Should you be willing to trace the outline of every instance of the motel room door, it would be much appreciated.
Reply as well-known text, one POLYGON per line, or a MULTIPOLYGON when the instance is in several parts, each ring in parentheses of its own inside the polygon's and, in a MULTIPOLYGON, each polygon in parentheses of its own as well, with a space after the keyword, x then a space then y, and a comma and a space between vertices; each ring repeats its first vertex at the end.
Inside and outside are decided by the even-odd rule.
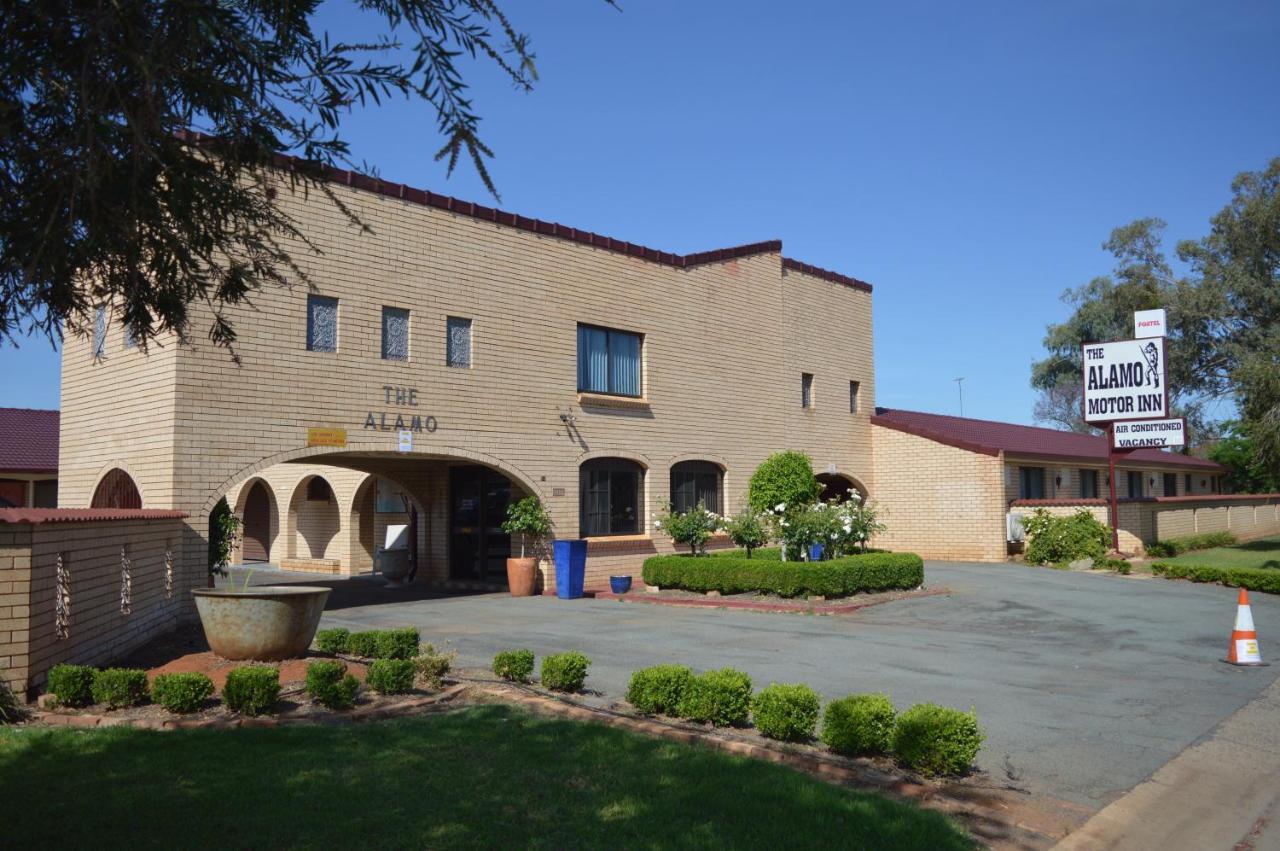
POLYGON ((505 476, 484 466, 461 466, 450 469, 450 536, 449 543, 450 579, 506 584, 506 560, 511 554, 510 536, 501 531, 511 493, 511 483, 505 476))
POLYGON ((270 557, 270 498, 262 482, 257 480, 252 486, 245 500, 242 537, 242 554, 244 562, 268 562, 270 557))

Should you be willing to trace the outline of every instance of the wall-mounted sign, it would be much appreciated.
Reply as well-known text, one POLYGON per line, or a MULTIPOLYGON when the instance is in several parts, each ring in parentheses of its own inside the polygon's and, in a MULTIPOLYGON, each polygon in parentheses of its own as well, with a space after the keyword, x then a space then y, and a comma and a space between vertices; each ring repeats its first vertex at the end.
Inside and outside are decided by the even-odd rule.
MULTIPOLYGON (((362 429, 369 430, 407 432, 424 432, 433 433, 438 429, 438 423, 434 416, 411 412, 382 412, 368 411, 362 429)), ((388 406, 418 408, 418 392, 416 388, 390 385, 384 385, 382 389, 384 396, 384 404, 388 406)))
POLYGON ((1134 336, 1138 338, 1166 337, 1167 330, 1166 311, 1162 308, 1150 310, 1136 311, 1134 315, 1135 327, 1134 336))
POLYGON ((413 448, 413 432, 410 430, 402 430, 398 432, 398 451, 404 453, 412 452, 413 448))
POLYGON ((1180 447, 1186 444, 1186 425, 1183 418, 1158 419, 1116 422, 1113 427, 1113 449, 1123 449, 1180 447))
POLYGON ((307 446, 312 447, 345 447, 347 443, 347 437, 345 428, 313 427, 307 429, 307 446))
POLYGON ((1091 423, 1104 423, 1122 420, 1164 418, 1168 413, 1168 391, 1166 377, 1165 339, 1140 339, 1083 345, 1082 349, 1084 372, 1084 420, 1091 423))

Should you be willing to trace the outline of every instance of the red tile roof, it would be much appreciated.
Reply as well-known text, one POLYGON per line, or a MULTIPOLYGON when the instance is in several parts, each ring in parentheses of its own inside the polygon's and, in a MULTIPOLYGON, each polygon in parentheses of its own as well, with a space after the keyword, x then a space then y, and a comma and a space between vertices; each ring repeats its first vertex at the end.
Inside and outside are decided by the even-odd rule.
MULTIPOLYGON (((683 255, 671 253, 560 224, 532 218, 348 170, 333 168, 316 169, 297 157, 280 154, 275 157, 275 164, 283 170, 298 171, 306 170, 307 174, 324 180, 477 219, 544 235, 576 242, 679 268, 687 268, 707 263, 720 262, 761 253, 781 253, 782 240, 773 240, 683 255)), ((872 292, 872 285, 864 281, 809 265, 789 258, 782 258, 785 267, 868 292, 872 292)), ((216 139, 205 134, 181 130, 177 136, 194 145, 208 147, 216 144, 216 139)))
POLYGON ((109 509, 75 508, 43 509, 35 508, 9 508, 0 510, 0 523, 23 524, 33 524, 156 519, 179 519, 187 517, 186 513, 174 510, 156 509, 109 509))
POLYGON ((59 411, 16 408, 0 408, 0 476, 5 472, 44 473, 57 472, 59 448, 59 411))
MULTIPOLYGON (((990 455, 1005 454, 1088 462, 1107 462, 1108 442, 1106 437, 1000 422, 918 412, 877 408, 872 423, 971 451, 990 455)), ((1224 469, 1221 465, 1205 459, 1153 449, 1138 449, 1124 454, 1122 463, 1173 467, 1217 472, 1224 469)))

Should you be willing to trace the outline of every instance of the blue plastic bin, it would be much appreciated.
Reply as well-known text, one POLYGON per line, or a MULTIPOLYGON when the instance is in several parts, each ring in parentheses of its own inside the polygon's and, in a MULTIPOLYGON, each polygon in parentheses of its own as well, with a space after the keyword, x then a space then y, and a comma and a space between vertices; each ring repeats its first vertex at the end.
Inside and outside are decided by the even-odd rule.
POLYGON ((824 549, 824 545, 820 543, 816 543, 809 546, 809 561, 814 562, 822 560, 824 549))
POLYGON ((556 594, 561 599, 575 599, 583 597, 587 550, 587 541, 580 539, 559 539, 553 541, 553 553, 556 572, 556 594))

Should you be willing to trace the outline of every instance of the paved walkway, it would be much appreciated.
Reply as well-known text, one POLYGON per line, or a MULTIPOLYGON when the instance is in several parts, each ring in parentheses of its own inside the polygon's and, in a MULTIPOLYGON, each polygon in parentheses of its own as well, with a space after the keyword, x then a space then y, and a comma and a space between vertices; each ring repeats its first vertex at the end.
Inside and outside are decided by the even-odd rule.
MULTIPOLYGON (((426 641, 451 643, 465 666, 486 666, 497 650, 525 645, 539 654, 580 648, 594 659, 587 685, 614 699, 622 697, 631 670, 660 662, 680 662, 698 669, 730 665, 746 670, 760 686, 772 681, 810 683, 827 698, 863 691, 889 691, 899 708, 924 700, 976 710, 989 736, 978 760, 994 782, 1099 810, 1141 782, 1259 695, 1280 673, 1280 666, 1244 669, 1221 663, 1235 612, 1236 590, 1155 579, 1121 578, 1006 565, 930 564, 926 568, 926 584, 950 588, 953 594, 892 602, 848 616, 825 617, 682 609, 593 600, 515 599, 502 595, 435 597, 420 589, 384 590, 364 581, 346 583, 359 593, 336 592, 322 625, 361 628, 417 625, 426 641)), ((1280 654, 1280 599, 1255 594, 1254 611, 1264 654, 1280 654)))

